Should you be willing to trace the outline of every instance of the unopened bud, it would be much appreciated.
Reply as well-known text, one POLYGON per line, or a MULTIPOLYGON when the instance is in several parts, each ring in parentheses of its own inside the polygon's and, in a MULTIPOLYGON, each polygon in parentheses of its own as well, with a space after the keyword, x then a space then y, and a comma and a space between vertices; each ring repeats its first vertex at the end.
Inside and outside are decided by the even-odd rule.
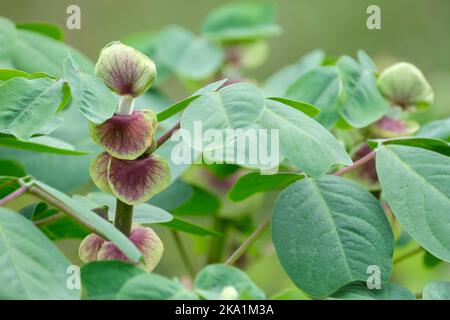
POLYGON ((398 106, 404 109, 419 109, 428 107, 434 100, 434 95, 431 87, 420 70, 412 64, 402 62, 392 66, 383 71, 378 80, 378 86, 383 95, 395 106, 398 106))
MULTIPOLYGON (((133 224, 132 230, 129 238, 135 245, 141 253, 143 257, 144 263, 140 262, 138 266, 150 272, 157 266, 162 256, 164 249, 163 243, 156 233, 151 228, 133 224)), ((100 237, 94 234, 89 234, 82 242, 79 249, 79 254, 80 258, 83 262, 87 262, 103 260, 118 260, 130 262, 128 258, 119 250, 115 244, 100 237)))
POLYGON ((107 86, 113 91, 120 95, 127 95, 133 97, 137 97, 145 93, 156 79, 156 67, 152 60, 145 55, 133 48, 117 41, 111 43, 102 49, 100 56, 95 67, 95 71, 96 75, 102 78, 107 86))

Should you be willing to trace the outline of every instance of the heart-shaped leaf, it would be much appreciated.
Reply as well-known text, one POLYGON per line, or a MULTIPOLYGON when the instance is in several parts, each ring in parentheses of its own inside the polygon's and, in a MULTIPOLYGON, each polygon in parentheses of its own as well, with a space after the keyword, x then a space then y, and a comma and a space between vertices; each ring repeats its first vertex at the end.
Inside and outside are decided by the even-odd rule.
POLYGON ((378 200, 369 192, 350 180, 334 176, 326 176, 317 180, 303 179, 291 184, 280 196, 273 210, 272 231, 273 240, 280 262, 294 283, 306 293, 315 297, 323 297, 329 295, 339 288, 353 281, 365 281, 368 277, 367 270, 368 266, 379 266, 381 281, 387 281, 391 273, 393 249, 393 236, 388 221, 378 200))
POLYGON ((378 176, 383 189, 383 195, 398 220, 408 233, 423 247, 435 256, 446 261, 450 261, 450 218, 448 214, 450 210, 450 158, 435 152, 419 148, 399 145, 388 145, 377 149, 376 164, 378 176))

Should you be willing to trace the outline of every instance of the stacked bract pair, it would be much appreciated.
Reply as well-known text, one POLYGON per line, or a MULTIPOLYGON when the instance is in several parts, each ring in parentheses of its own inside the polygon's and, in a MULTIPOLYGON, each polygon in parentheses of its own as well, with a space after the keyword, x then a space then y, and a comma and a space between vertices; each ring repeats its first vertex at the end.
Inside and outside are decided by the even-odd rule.
MULTIPOLYGON (((128 205, 134 205, 144 202, 167 187, 170 182, 170 170, 166 161, 158 155, 153 154, 157 146, 155 135, 158 124, 156 114, 153 110, 134 110, 133 105, 134 99, 147 91, 156 78, 156 68, 151 59, 134 49, 119 42, 114 42, 103 48, 96 66, 96 75, 103 79, 106 85, 114 92, 120 96, 119 104, 116 112, 113 117, 101 124, 90 123, 90 133, 94 141, 106 150, 91 161, 90 170, 91 177, 98 188, 104 192, 112 194, 119 200, 128 205)), ((151 271, 160 260, 163 250, 162 242, 152 229, 134 224, 129 236, 144 256, 145 268, 151 271)), ((80 247, 80 257, 84 262, 91 261, 109 259, 127 260, 125 256, 110 242, 103 239, 97 235, 92 234, 84 239, 80 247)))

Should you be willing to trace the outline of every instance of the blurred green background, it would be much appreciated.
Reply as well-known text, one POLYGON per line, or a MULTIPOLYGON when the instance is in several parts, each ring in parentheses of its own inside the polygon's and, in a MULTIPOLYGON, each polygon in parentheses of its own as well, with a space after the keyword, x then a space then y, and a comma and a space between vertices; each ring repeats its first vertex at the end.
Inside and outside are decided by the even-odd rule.
MULTIPOLYGON (((450 58, 450 0, 314 0, 280 0, 271 2, 277 5, 278 13, 278 22, 284 29, 283 35, 270 39, 270 57, 264 66, 253 71, 251 75, 258 79, 262 79, 284 65, 294 61, 303 54, 313 49, 322 48, 330 54, 355 54, 356 50, 361 48, 367 51, 377 62, 381 68, 395 61, 401 60, 414 63, 424 72, 436 91, 436 107, 417 118, 421 121, 450 115, 450 58), (382 25, 381 30, 368 30, 366 26, 367 7, 372 4, 380 5, 382 25)), ((0 5, 0 14, 17 22, 26 21, 46 21, 58 24, 65 32, 65 40, 95 60, 100 49, 110 41, 119 39, 131 33, 147 30, 159 30, 169 24, 180 24, 195 32, 199 32, 204 17, 213 9, 222 4, 230 2, 222 0, 130 0, 126 1, 88 0, 1 0, 0 5), (81 7, 81 30, 69 30, 65 27, 67 16, 66 9, 71 3, 81 7)))
MULTIPOLYGON (((323 48, 327 53, 337 55, 347 54, 354 55, 358 49, 363 49, 372 56, 381 69, 397 61, 407 61, 419 66, 435 90, 435 105, 425 112, 414 116, 422 123, 434 119, 450 116, 450 0, 386 0, 382 1, 350 0, 291 0, 271 1, 276 4, 278 11, 278 23, 285 29, 282 35, 269 39, 270 55, 266 64, 250 73, 251 77, 262 80, 283 66, 295 61, 302 55, 314 49, 323 48), (367 7, 374 3, 381 7, 382 30, 368 30, 366 26, 367 7)), ((96 60, 100 49, 110 41, 120 39, 131 33, 149 30, 159 30, 170 24, 179 24, 198 33, 204 18, 213 8, 230 1, 218 0, 130 0, 126 1, 88 0, 1 0, 0 5, 0 14, 16 22, 33 21, 47 21, 58 25, 65 31, 65 41, 96 60), (67 16, 66 9, 71 3, 81 7, 81 30, 69 30, 65 27, 67 16)), ((270 234, 266 233, 257 243, 267 255, 259 259, 245 271, 270 295, 292 285, 280 266, 270 243, 270 234)), ((396 266, 392 281, 404 284, 414 291, 420 291, 429 280, 450 279, 450 269, 446 263, 430 269, 424 266, 422 253, 396 266)), ((173 250, 172 238, 159 229, 165 239, 166 254, 157 272, 178 276, 184 273, 181 262, 173 250)), ((192 243, 193 250, 201 251, 201 241, 208 241, 199 239, 192 243)), ((68 242, 64 245, 74 246, 76 252, 76 244, 68 242)), ((415 247, 411 244, 405 251, 415 247)), ((182 94, 175 91, 174 95, 182 94)))

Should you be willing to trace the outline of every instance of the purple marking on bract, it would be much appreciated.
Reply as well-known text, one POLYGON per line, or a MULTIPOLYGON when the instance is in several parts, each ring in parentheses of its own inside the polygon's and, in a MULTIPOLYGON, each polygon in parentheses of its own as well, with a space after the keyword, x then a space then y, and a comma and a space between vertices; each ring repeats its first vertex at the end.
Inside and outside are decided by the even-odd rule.
POLYGON ((107 86, 119 95, 128 95, 134 97, 142 95, 152 84, 156 78, 156 67, 152 60, 140 52, 131 47, 118 42, 113 42, 103 49, 97 62, 95 69, 96 75, 102 78, 107 86))
POLYGON ((86 263, 92 261, 96 261, 98 253, 105 242, 105 240, 99 236, 95 234, 90 234, 84 238, 79 247, 79 256, 82 261, 86 263))
POLYGON ((150 110, 136 110, 130 115, 116 115, 99 125, 91 123, 90 128, 91 135, 95 142, 102 146, 111 155, 116 158, 130 160, 135 159, 144 153, 151 145, 153 140, 153 136, 157 126, 156 114, 150 110))
MULTIPOLYGON (((148 271, 152 271, 160 261, 164 250, 163 243, 156 233, 150 228, 133 224, 131 233, 129 237, 130 241, 134 243, 143 256, 145 263, 139 265, 148 271)), ((130 262, 128 258, 118 249, 116 245, 109 241, 106 241, 98 252, 97 259, 100 260, 120 260, 130 262)))
POLYGON ((130 205, 141 203, 146 201, 152 196, 158 193, 167 187, 170 182, 170 169, 166 161, 162 158, 156 155, 145 155, 135 160, 123 160, 112 158, 108 170, 108 178, 111 189, 118 199, 130 205))

